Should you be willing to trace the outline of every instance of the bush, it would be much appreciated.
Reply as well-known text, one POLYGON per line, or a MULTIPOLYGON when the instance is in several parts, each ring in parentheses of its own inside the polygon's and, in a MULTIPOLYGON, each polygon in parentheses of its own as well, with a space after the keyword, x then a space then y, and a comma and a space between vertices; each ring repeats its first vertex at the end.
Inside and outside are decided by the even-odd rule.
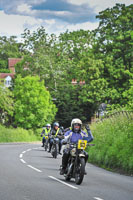
POLYGON ((97 124, 95 123, 91 125, 91 129, 94 136, 94 140, 95 146, 90 148, 88 148, 89 156, 89 162, 91 162, 100 166, 104 166, 105 168, 109 168, 113 170, 115 170, 128 174, 133 174, 133 156, 132 158, 133 152, 133 130, 133 124, 132 119, 127 118, 127 117, 120 114, 116 116, 111 118, 106 119, 102 122, 100 122, 97 124))
POLYGON ((38 133, 38 135, 33 132, 33 130, 25 130, 22 128, 15 128, 17 129, 11 128, 5 128, 4 126, 0 125, 0 143, 5 142, 27 142, 38 141, 40 140, 39 135, 38 133))

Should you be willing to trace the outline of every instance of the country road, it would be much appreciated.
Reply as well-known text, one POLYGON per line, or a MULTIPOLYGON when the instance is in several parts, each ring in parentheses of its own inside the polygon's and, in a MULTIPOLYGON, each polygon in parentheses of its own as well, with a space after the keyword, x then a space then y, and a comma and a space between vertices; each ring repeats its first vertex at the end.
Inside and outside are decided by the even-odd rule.
POLYGON ((133 177, 126 176, 115 173, 109 172, 103 169, 97 167, 87 163, 86 169, 87 173, 81 185, 76 185, 74 181, 66 182, 63 176, 59 175, 59 167, 61 163, 61 155, 59 155, 57 159, 52 158, 50 153, 44 151, 40 144, 1 144, 0 147, 0 200, 62 200, 60 199, 67 200, 133 200, 133 177))

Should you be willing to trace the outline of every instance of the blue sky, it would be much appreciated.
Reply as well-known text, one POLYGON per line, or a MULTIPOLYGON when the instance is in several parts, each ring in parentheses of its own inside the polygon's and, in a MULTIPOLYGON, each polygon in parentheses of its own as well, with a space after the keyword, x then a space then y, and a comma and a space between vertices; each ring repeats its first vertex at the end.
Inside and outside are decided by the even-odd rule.
POLYGON ((12 35, 16 35, 19 38, 21 34, 24 30, 26 28, 30 29, 31 31, 35 31, 38 27, 43 26, 48 34, 54 33, 57 35, 66 31, 67 30, 72 31, 82 29, 87 30, 91 30, 95 29, 98 25, 98 19, 95 18, 98 13, 103 10, 109 7, 109 8, 113 7, 117 3, 123 3, 129 5, 133 3, 133 0, 0 0, 0 36, 4 36, 4 35, 8 37, 12 35))

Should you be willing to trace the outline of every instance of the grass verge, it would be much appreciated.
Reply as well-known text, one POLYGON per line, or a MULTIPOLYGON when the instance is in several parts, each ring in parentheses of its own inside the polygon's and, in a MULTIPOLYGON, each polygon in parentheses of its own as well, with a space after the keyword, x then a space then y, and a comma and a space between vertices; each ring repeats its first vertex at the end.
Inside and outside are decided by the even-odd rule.
POLYGON ((94 123, 91 125, 91 129, 94 136, 94 140, 93 143, 95 143, 95 146, 91 147, 88 148, 89 156, 89 162, 90 162, 97 165, 98 166, 105 168, 112 171, 115 171, 129 175, 133 175, 133 124, 132 119, 130 119, 122 115, 118 115, 118 116, 111 118, 106 119, 103 121, 98 123, 94 123))

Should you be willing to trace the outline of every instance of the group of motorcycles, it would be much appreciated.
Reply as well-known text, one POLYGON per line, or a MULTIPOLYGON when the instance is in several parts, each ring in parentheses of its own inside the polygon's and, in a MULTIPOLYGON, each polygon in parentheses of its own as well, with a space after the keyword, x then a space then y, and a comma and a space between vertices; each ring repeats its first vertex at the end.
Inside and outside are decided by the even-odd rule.
MULTIPOLYGON (((70 154, 68 162, 64 176, 66 181, 70 181, 73 177, 75 179, 75 183, 79 185, 82 183, 85 173, 86 175, 85 168, 86 163, 85 160, 85 150, 87 146, 91 146, 94 144, 87 144, 87 141, 85 140, 78 140, 78 142, 77 144, 67 143, 62 144, 67 146, 66 147, 70 148, 70 154)), ((58 152, 58 140, 57 138, 53 136, 53 144, 51 150, 51 155, 54 157, 52 158, 57 158, 58 152)), ((47 151, 49 143, 48 142, 48 138, 46 138, 46 141, 44 147, 45 151, 47 151)), ((61 168, 60 169, 61 171, 61 168)))

